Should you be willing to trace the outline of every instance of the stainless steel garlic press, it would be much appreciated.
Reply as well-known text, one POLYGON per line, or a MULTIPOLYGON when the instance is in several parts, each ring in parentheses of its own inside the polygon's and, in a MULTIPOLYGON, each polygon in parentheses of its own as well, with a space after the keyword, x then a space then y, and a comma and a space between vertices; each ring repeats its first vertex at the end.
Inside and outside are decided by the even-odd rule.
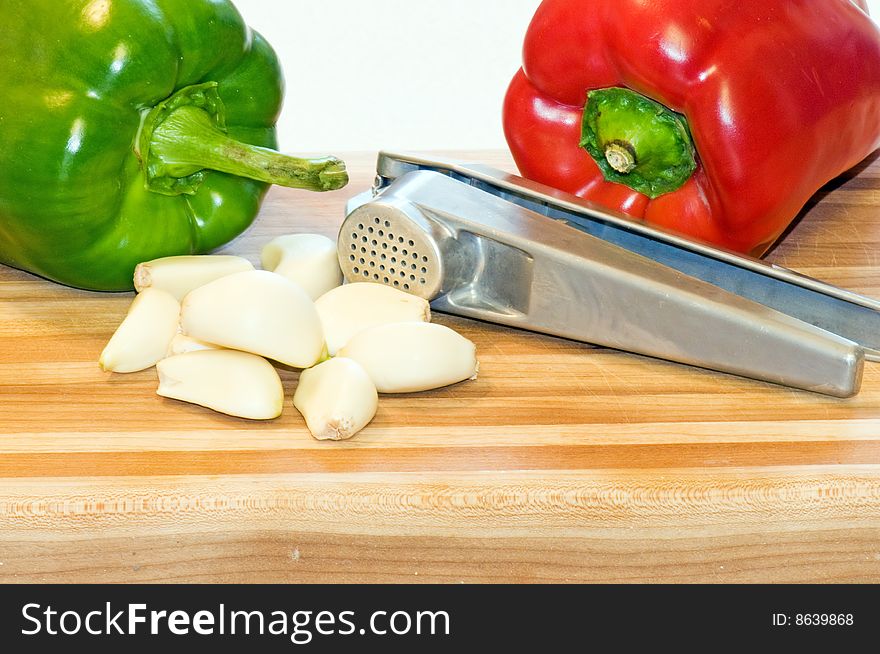
POLYGON ((435 310, 651 356, 834 396, 850 397, 859 391, 865 359, 880 361, 880 302, 777 266, 715 248, 638 223, 569 194, 478 164, 436 161, 414 155, 380 153, 375 188, 350 200, 338 240, 339 260, 347 280, 383 283, 428 299, 435 310))

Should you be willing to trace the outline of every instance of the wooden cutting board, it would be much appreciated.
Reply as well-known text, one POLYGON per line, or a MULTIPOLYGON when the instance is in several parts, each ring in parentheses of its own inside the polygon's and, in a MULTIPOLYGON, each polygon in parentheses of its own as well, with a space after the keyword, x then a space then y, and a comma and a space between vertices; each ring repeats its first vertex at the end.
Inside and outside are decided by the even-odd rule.
MULTIPOLYGON (((383 398, 375 422, 349 443, 314 442, 290 401, 298 375, 283 372, 288 401, 280 420, 255 424, 158 397, 154 370, 131 375, 104 374, 96 364, 100 351, 128 309, 132 295, 95 294, 65 288, 0 266, 0 582, 565 582, 569 581, 744 582, 880 582, 880 364, 868 364, 862 391, 855 399, 839 400, 651 359, 445 316, 435 318, 477 342, 481 378, 436 392, 383 398)), ((880 163, 873 161, 821 192, 770 260, 856 291, 880 297, 880 163)), ((226 248, 257 263, 261 246, 276 235, 300 231, 336 235, 347 197, 370 186, 375 158, 373 153, 347 157, 353 178, 350 189, 326 196, 274 189, 253 229, 226 248)), ((506 154, 481 152, 457 155, 512 169, 506 154)))

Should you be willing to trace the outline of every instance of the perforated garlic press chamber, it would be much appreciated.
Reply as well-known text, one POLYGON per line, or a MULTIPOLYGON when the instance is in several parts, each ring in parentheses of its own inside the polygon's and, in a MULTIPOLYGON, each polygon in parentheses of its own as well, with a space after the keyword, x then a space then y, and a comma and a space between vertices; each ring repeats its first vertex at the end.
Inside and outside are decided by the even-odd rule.
POLYGON ((601 209, 581 199, 482 165, 434 161, 416 156, 381 153, 376 187, 352 200, 338 238, 339 259, 347 280, 384 283, 431 300, 434 310, 679 362, 840 397, 858 393, 865 359, 880 360, 880 302, 832 286, 779 267, 677 237, 601 209))

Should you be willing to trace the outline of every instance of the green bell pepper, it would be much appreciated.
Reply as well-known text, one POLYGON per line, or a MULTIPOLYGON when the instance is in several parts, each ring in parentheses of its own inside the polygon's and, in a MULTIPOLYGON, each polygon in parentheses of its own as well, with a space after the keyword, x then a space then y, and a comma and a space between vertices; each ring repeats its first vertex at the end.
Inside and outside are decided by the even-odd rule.
POLYGON ((163 256, 210 252, 235 238, 254 221, 269 183, 317 191, 337 190, 348 182, 344 164, 336 158, 302 160, 277 153, 275 127, 283 96, 283 77, 271 45, 247 27, 232 3, 226 0, 3 0, 0 4, 0 94, 0 262, 71 286, 96 290, 131 290, 135 264, 163 256))

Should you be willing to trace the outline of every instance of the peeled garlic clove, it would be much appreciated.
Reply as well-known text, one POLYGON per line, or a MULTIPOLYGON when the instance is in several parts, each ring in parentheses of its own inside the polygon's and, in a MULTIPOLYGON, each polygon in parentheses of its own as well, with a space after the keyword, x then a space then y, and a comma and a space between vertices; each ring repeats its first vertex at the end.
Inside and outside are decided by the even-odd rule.
POLYGON ((136 290, 140 292, 148 288, 157 288, 167 291, 180 301, 189 292, 212 281, 228 275, 253 269, 253 265, 244 258, 225 255, 196 255, 192 256, 173 256, 142 263, 135 268, 134 283, 136 290))
POLYGON ((326 353, 322 326, 313 302, 299 286, 279 275, 266 271, 248 271, 227 276, 194 290, 185 297, 182 307, 180 323, 184 334, 193 338, 220 346, 252 353, 298 368, 308 368, 318 362, 326 353))
POLYGON ((192 338, 181 333, 175 335, 170 344, 168 352, 168 356, 173 356, 190 352, 197 351, 222 349, 217 346, 197 339, 192 338))
POLYGON ((312 435, 319 440, 346 440, 364 428, 375 416, 378 406, 378 396, 376 388, 369 376, 360 365, 350 359, 336 357, 302 372, 294 398, 294 405, 303 416, 312 435))
POLYGON ((137 372, 153 366, 166 355, 171 341, 177 332, 180 310, 180 304, 173 296, 164 291, 156 289, 148 289, 135 297, 126 317, 113 335, 100 356, 99 364, 103 370, 120 373, 137 372))
POLYGON ((429 303, 424 299, 382 284, 363 282, 358 282, 335 288, 319 298, 315 304, 323 325, 329 354, 334 355, 356 334, 366 329, 383 324, 413 321, 429 322, 431 318, 429 303))
POLYGON ((325 236, 314 234, 297 234, 278 237, 264 247, 261 254, 262 267, 281 275, 300 285, 313 300, 330 290, 341 285, 343 281, 343 275, 338 262, 337 248, 335 242, 325 236))
POLYGON ((352 359, 360 364, 372 379, 380 393, 400 393, 417 392, 434 389, 476 377, 478 369, 475 344, 445 326, 429 323, 409 322, 382 325, 365 330, 357 334, 339 351, 338 356, 352 359))
POLYGON ((158 363, 159 385, 157 393, 161 396, 203 406, 228 415, 255 420, 268 420, 278 417, 282 413, 283 399, 283 387, 277 371, 268 361, 256 355, 229 350, 206 350, 186 353, 167 358, 158 363))

